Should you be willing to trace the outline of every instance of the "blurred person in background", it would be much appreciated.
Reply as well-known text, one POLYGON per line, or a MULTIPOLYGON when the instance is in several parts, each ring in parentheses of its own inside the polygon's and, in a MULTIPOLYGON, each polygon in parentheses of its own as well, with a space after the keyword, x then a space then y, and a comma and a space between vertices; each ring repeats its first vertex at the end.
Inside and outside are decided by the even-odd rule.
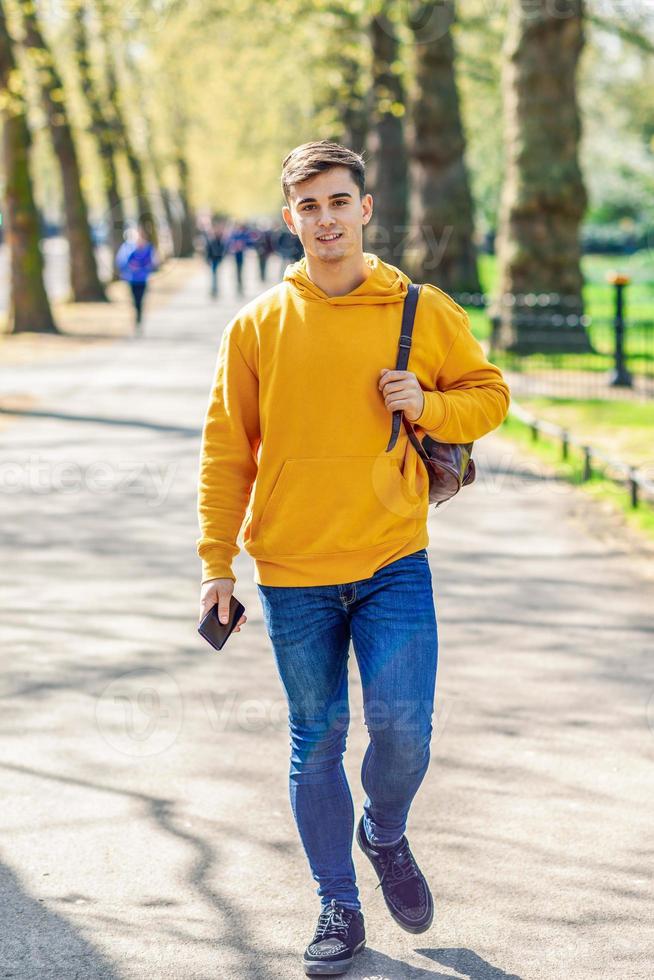
POLYGON ((225 222, 220 216, 216 215, 212 219, 210 227, 205 233, 205 258, 210 267, 211 277, 210 294, 212 298, 216 298, 218 294, 218 270, 226 252, 225 231, 225 222))
POLYGON ((233 256, 235 265, 237 293, 243 296, 243 265, 246 249, 250 246, 251 242, 250 231, 244 222, 239 221, 234 224, 229 233, 227 238, 226 247, 227 253, 233 256))
POLYGON ((120 278, 129 284, 135 311, 135 332, 141 330, 144 297, 146 290, 149 276, 159 268, 159 264, 157 254, 143 224, 139 223, 135 230, 126 232, 126 239, 120 247, 116 255, 116 265, 120 278))
POLYGON ((280 255, 280 263, 279 278, 282 278, 287 265, 300 260, 304 254, 304 249, 298 236, 294 234, 284 225, 278 227, 275 237, 275 251, 280 255))
POLYGON ((274 253, 275 249, 275 237, 272 230, 272 226, 268 223, 262 223, 252 231, 252 244, 258 256, 260 281, 265 284, 267 269, 267 265, 270 255, 274 253))

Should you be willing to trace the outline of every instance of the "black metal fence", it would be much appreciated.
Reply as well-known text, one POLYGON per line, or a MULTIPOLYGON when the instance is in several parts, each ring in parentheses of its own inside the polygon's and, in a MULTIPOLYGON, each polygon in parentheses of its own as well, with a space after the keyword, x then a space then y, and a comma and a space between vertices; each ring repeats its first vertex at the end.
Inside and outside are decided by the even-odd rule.
POLYGON ((490 357, 505 373, 515 396, 534 395, 569 398, 654 399, 654 319, 625 318, 623 314, 623 283, 617 282, 615 292, 615 311, 613 316, 591 316, 579 313, 578 309, 566 308, 566 299, 548 294, 533 294, 505 297, 503 301, 512 305, 511 320, 518 325, 515 336, 522 336, 522 343, 516 341, 515 350, 506 344, 506 332, 502 335, 497 307, 489 306, 489 298, 481 294, 456 294, 454 298, 471 313, 484 311, 489 320, 486 344, 490 357), (547 350, 548 340, 556 337, 559 350, 547 350), (525 350, 524 336, 532 339, 535 350, 525 350))
POLYGON ((654 398, 654 321, 631 321, 625 332, 621 357, 616 342, 616 330, 614 322, 605 318, 587 318, 586 329, 592 348, 589 353, 532 353, 527 355, 490 348, 491 359, 510 375, 512 389, 517 395, 524 394, 574 398, 654 398))

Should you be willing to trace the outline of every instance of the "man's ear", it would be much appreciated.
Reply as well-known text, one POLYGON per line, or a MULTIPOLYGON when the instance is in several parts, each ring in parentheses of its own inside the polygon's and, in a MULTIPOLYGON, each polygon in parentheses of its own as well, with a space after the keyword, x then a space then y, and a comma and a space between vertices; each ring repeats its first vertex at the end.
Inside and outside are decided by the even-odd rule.
POLYGON ((292 218, 291 212, 288 206, 283 206, 282 211, 282 216, 284 221, 288 228, 293 234, 297 234, 296 230, 293 223, 292 218))
POLYGON ((372 216, 373 212, 373 200, 372 195, 366 194, 362 200, 367 203, 368 209, 368 214, 363 216, 363 222, 364 226, 369 222, 372 216))

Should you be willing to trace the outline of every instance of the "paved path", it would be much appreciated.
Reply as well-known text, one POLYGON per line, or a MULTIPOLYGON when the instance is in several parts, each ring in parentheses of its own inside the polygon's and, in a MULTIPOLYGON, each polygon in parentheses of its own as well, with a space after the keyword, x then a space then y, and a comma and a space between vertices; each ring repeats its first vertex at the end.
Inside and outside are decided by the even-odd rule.
MULTIPOLYGON (((249 556, 242 551, 236 562, 237 590, 250 620, 219 655, 196 635, 199 587, 195 491, 200 433, 221 330, 238 304, 232 296, 210 305, 204 277, 195 272, 186 289, 147 319, 144 338, 79 352, 51 365, 17 367, 0 380, 0 394, 33 392, 40 403, 1 432, 3 522, 0 783, 0 975, 18 980, 288 980, 302 975, 299 954, 312 933, 319 907, 288 805, 286 709, 265 633, 249 556)), ((476 447, 482 477, 458 499, 430 516, 431 561, 441 641, 433 762, 410 815, 410 840, 433 885, 438 915, 430 932, 413 938, 388 919, 370 867, 356 852, 369 946, 349 975, 355 980, 414 980, 418 978, 644 980, 652 975, 652 760, 654 717, 652 577, 619 536, 603 534, 597 511, 567 486, 535 476, 496 435, 476 447)), ((358 810, 364 798, 358 773, 366 742, 358 672, 351 656, 352 722, 346 764, 358 810)))

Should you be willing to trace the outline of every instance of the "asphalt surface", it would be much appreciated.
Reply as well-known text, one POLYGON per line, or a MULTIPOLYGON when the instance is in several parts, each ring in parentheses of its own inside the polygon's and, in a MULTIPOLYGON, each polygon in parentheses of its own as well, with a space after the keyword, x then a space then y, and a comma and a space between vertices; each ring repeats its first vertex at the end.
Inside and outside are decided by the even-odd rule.
MULTIPOLYGON (((170 304, 146 317, 144 337, 5 372, 0 395, 30 393, 39 403, 2 430, 2 609, 0 675, 0 976, 20 980, 283 980, 303 976, 300 957, 314 930, 319 904, 287 801, 288 743, 286 711, 246 551, 236 558, 236 593, 246 607, 249 623, 217 654, 196 633, 201 565, 196 555, 196 484, 200 433, 222 328, 239 305, 228 268, 223 271, 223 299, 209 301, 204 267, 190 262, 188 284, 170 304)), ((419 937, 402 932, 388 916, 372 868, 355 848, 368 944, 348 976, 376 980, 458 977, 473 980, 597 980, 652 977, 652 766, 654 723, 654 632, 651 563, 578 492, 528 467, 495 433, 476 444, 479 481, 429 518, 431 566, 441 638, 432 763, 411 810, 407 835, 435 894, 434 927, 419 937)), ((350 652, 352 718, 345 762, 358 813, 364 798, 358 773, 366 744, 358 670, 350 652)), ((247 296, 257 289, 251 262, 247 296)))

